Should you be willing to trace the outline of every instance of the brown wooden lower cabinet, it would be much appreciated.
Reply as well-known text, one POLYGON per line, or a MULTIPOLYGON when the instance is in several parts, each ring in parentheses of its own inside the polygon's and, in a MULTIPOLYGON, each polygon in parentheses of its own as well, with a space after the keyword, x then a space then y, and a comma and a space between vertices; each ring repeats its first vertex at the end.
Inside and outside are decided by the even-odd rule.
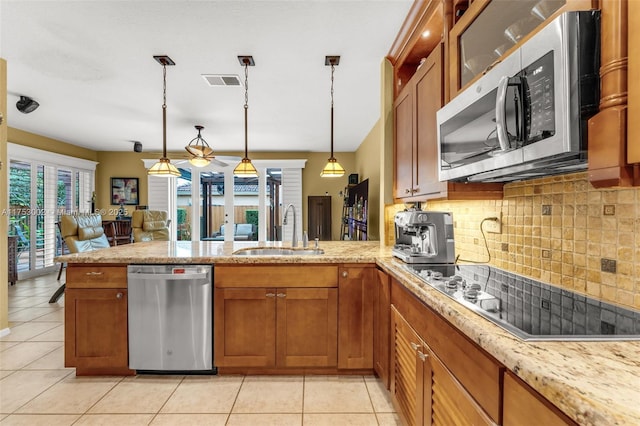
POLYGON ((338 367, 342 369, 373 369, 373 305, 374 293, 371 288, 375 286, 375 268, 371 266, 341 266, 339 270, 338 288, 339 292, 339 321, 340 325, 338 335, 338 367))
POLYGON ((390 327, 391 321, 390 304, 390 277, 383 271, 378 269, 376 272, 377 275, 373 292, 373 302, 374 306, 373 327, 374 350, 373 354, 374 366, 374 370, 387 389, 389 389, 389 380, 390 374, 389 370, 390 344, 390 327))
POLYGON ((135 374, 128 367, 127 301, 127 288, 105 289, 80 289, 66 288, 65 293, 65 367, 76 367, 76 375, 127 374, 135 374))
POLYGON ((392 396, 399 412, 406 411, 407 423, 414 424, 500 424, 502 412, 501 380, 504 367, 479 347, 469 340, 441 317, 421 302, 397 281, 392 280, 391 291, 392 314, 391 335, 391 360, 390 367, 392 396), (427 368, 421 363, 414 367, 408 366, 411 358, 415 364, 423 356, 430 361, 431 380, 422 377, 421 369, 427 368), (417 403, 425 398, 430 402, 430 408, 422 414, 424 402, 417 403), (448 395, 455 395, 454 404, 450 406, 448 395), (411 383, 422 379, 424 385, 416 385, 411 383), (409 376, 408 383, 397 385, 409 376), (453 423, 448 423, 442 419, 457 420, 453 423), (427 392, 424 398, 420 397, 419 392, 427 392), (426 390, 427 383, 431 383, 432 388, 426 390), (465 419, 471 423, 456 423, 465 419), (407 325, 403 329, 399 324, 407 325), (407 331, 411 329, 415 336, 407 331), (408 391, 408 396, 401 396, 408 391), (415 379, 411 379, 415 373, 415 379))
POLYGON ((506 426, 535 426, 542 425, 549 426, 572 425, 577 425, 577 424, 529 386, 510 372, 506 372, 504 376, 503 405, 503 424, 506 426))
POLYGON ((401 416, 407 425, 494 425, 495 424, 433 352, 425 342, 394 307, 392 307, 392 332, 394 352, 393 359, 391 388, 392 398, 401 416))
POLYGON ((65 293, 65 367, 76 367, 76 375, 131 375, 136 373, 128 368, 128 310, 126 265, 109 265, 69 264, 65 293))
POLYGON ((214 339, 216 347, 214 364, 218 367, 261 367, 265 368, 316 367, 337 367, 337 288, 220 288, 214 290, 214 339))

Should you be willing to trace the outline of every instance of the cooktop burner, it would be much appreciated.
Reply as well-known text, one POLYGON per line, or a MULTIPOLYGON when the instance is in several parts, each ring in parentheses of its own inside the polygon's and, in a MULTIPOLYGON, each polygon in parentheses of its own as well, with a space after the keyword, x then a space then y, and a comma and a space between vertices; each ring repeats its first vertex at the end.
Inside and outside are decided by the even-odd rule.
POLYGON ((424 282, 524 340, 640 340, 640 312, 617 306, 547 284, 539 281, 485 265, 410 264, 404 266, 424 282))

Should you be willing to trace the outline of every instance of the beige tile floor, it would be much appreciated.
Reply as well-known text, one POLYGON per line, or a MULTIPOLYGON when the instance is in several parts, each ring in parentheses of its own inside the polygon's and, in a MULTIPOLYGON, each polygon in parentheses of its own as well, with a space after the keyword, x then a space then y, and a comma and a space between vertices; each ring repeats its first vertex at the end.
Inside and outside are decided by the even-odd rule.
POLYGON ((9 288, 9 318, 11 334, 0 338, 0 425, 245 425, 311 425, 316 426, 367 425, 396 425, 400 422, 381 383, 373 376, 176 376, 144 375, 130 377, 76 377, 74 369, 64 368, 64 297, 56 304, 49 304, 48 299, 60 283, 55 280, 57 273, 19 282, 9 288))

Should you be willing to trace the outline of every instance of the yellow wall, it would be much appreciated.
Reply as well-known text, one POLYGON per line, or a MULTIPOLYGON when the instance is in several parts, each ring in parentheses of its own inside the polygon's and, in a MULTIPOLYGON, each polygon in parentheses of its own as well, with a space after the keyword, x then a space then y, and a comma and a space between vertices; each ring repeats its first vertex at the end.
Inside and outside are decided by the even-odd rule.
MULTIPOLYGON (((8 209, 7 176, 6 167, 8 166, 7 155, 7 88, 7 65, 5 60, 0 57, 0 113, 2 116, 2 122, 0 125, 0 160, 1 164, 0 171, 0 209, 5 211, 8 209)), ((8 328, 8 290, 6 284, 0 284, 0 332, 8 328)), ((5 238, 8 234, 8 223, 7 216, 3 215, 0 221, 0 234, 2 237, 0 247, 0 259, 7 259, 8 255, 8 245, 5 238)), ((2 282, 7 282, 8 274, 8 263, 0 260, 0 277, 3 277, 2 282)))
POLYGON ((380 150, 381 144, 381 135, 382 127, 379 120, 378 121, 356 151, 356 173, 358 173, 360 182, 368 178, 369 182, 368 207, 371 206, 368 210, 368 221, 367 225, 368 235, 368 240, 379 240, 379 209, 380 197, 381 167, 380 169, 381 154, 380 150))

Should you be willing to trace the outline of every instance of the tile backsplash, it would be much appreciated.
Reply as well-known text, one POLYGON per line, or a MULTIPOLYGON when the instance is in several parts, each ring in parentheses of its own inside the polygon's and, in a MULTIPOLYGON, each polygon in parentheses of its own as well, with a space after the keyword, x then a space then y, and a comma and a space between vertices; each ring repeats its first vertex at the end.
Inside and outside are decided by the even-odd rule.
MULTIPOLYGON (((595 189, 588 181, 587 172, 505 184, 503 200, 461 201, 429 201, 421 207, 426 210, 452 211, 453 215, 456 253, 461 260, 486 262, 490 259, 492 265, 619 305, 640 309, 640 281, 635 271, 640 272, 640 195, 640 188, 595 189), (502 215, 501 233, 488 233, 486 221, 482 226, 485 231, 488 253, 480 227, 483 219, 502 215)), ((390 205, 385 208, 386 244, 394 244, 393 214, 405 205, 390 205)))

